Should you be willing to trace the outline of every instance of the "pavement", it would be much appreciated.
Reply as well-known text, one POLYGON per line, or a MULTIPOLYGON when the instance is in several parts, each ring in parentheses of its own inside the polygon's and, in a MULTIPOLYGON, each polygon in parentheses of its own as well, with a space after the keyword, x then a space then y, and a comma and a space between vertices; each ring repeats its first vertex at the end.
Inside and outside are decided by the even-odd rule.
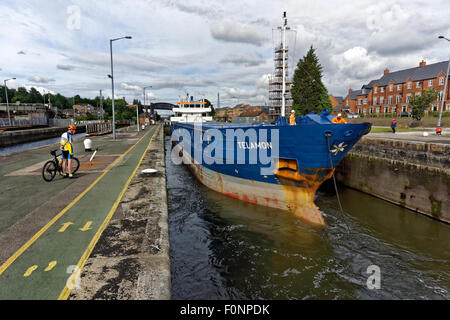
POLYGON ((117 132, 117 141, 112 140, 111 135, 90 138, 93 142, 93 149, 99 148, 95 158, 89 163, 92 152, 85 152, 81 139, 75 142, 75 155, 80 159, 81 165, 76 179, 63 179, 58 174, 52 182, 46 182, 42 179, 41 172, 42 165, 51 157, 49 152, 59 146, 52 145, 1 157, 0 180, 0 254, 0 299, 29 299, 33 300, 52 299, 67 299, 78 280, 84 266, 101 235, 107 226, 151 144, 158 126, 151 126, 137 134, 135 127, 129 127, 117 132))
POLYGON ((368 133, 367 137, 384 139, 399 140, 404 140, 414 142, 424 142, 446 144, 450 144, 450 131, 445 129, 441 135, 436 135, 433 128, 426 128, 424 129, 419 129, 416 131, 411 131, 401 132, 397 131, 395 134, 391 132, 375 133, 368 133))

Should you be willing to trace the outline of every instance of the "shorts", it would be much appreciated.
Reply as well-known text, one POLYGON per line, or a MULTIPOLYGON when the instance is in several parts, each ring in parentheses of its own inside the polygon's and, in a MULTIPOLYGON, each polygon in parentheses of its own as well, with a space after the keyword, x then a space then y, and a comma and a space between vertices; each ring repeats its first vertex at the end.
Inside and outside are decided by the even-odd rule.
POLYGON ((63 150, 62 153, 62 159, 73 159, 73 155, 72 154, 71 155, 69 151, 65 150, 63 150))

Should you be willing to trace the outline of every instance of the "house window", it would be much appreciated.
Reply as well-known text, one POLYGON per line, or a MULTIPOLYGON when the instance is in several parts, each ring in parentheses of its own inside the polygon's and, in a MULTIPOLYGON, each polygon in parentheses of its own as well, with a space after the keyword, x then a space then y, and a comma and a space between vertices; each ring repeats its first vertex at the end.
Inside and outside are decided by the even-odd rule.
POLYGON ((420 88, 420 82, 417 82, 416 84, 416 88, 420 88))
POLYGON ((393 102, 393 96, 389 96, 389 104, 392 104, 393 102))
POLYGON ((410 82, 408 82, 407 87, 409 89, 413 88, 412 87, 412 83, 410 82))
POLYGON ((428 85, 430 88, 433 84, 433 80, 432 79, 428 81, 428 85))
POLYGON ((398 105, 401 101, 401 95, 397 95, 396 98, 396 102, 398 105))
POLYGON ((393 90, 393 85, 390 85, 389 87, 389 91, 392 92, 393 90))
POLYGON ((384 90, 384 87, 381 87, 380 89, 380 93, 381 91, 383 94, 384 90))
POLYGON ((358 102, 359 105, 363 104, 362 103, 362 99, 359 99, 358 102))
POLYGON ((373 101, 374 101, 373 104, 376 105, 377 103, 377 98, 375 97, 373 101))
POLYGON ((378 106, 376 109, 376 113, 380 113, 380 108, 378 106))
POLYGON ((400 91, 401 89, 401 85, 397 85, 397 91, 400 91))
POLYGON ((369 113, 373 113, 373 109, 374 108, 370 107, 369 113))
POLYGON ((346 100, 346 106, 349 106, 349 100, 346 100))
POLYGON ((406 98, 406 102, 409 103, 411 98, 411 94, 407 94, 406 98))
POLYGON ((377 87, 374 88, 374 93, 377 93, 377 87))
POLYGON ((356 109, 358 110, 358 114, 361 114, 361 108, 356 109))
POLYGON ((444 83, 444 79, 445 78, 441 77, 439 79, 439 85, 443 85, 444 83))
POLYGON ((440 91, 438 97, 438 101, 442 101, 443 97, 443 91, 440 91))
POLYGON ((367 99, 364 99, 363 102, 366 106, 367 103, 367 99))
POLYGON ((383 104, 384 97, 380 97, 380 104, 383 104))

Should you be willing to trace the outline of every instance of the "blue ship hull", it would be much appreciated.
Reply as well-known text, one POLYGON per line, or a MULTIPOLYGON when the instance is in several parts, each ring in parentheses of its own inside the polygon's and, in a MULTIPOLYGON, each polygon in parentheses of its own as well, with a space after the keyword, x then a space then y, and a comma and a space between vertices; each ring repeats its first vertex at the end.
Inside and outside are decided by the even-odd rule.
POLYGON ((330 115, 309 115, 297 118, 297 125, 287 125, 283 118, 275 125, 266 125, 260 124, 252 125, 212 122, 198 124, 190 123, 173 123, 171 127, 172 133, 172 141, 177 144, 172 155, 181 157, 184 163, 188 164, 198 179, 212 189, 238 199, 289 211, 312 223, 324 225, 325 221, 313 202, 316 191, 321 184, 332 176, 333 170, 363 135, 368 133, 371 127, 370 123, 352 124, 332 124, 330 115))

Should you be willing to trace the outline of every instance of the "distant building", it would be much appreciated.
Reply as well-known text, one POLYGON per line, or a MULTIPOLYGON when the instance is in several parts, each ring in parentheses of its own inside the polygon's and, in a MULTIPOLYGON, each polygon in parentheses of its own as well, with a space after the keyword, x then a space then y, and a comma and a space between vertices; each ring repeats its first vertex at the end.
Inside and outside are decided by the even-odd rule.
POLYGON ((101 117, 103 117, 105 112, 102 108, 97 108, 89 104, 78 104, 73 106, 74 113, 73 117, 83 117, 87 115, 87 113, 89 113, 94 116, 101 117))
POLYGON ((229 121, 233 119, 237 121, 240 117, 249 119, 242 121, 244 122, 262 122, 266 121, 269 117, 268 112, 268 107, 253 106, 244 104, 241 104, 234 107, 228 107, 216 109, 215 118, 221 121, 229 121), (251 117, 253 120, 249 121, 251 117))
POLYGON ((60 112, 62 112, 62 117, 67 118, 74 118, 75 110, 73 109, 64 109, 60 112))
POLYGON ((332 104, 332 113, 336 113, 335 114, 339 113, 343 111, 343 97, 339 96, 333 97, 335 96, 331 95, 329 97, 332 104))
POLYGON ((391 72, 386 68, 382 77, 371 81, 367 84, 362 86, 361 90, 355 90, 349 89, 348 95, 343 101, 343 107, 348 108, 350 112, 365 115, 371 114, 376 115, 382 115, 386 113, 392 113, 397 116, 402 112, 411 112, 409 105, 411 98, 415 95, 420 95, 422 90, 435 89, 439 94, 437 99, 427 111, 439 111, 443 100, 444 100, 444 111, 450 111, 449 88, 444 93, 444 88, 448 61, 440 62, 428 65, 423 59, 417 67, 391 72))

